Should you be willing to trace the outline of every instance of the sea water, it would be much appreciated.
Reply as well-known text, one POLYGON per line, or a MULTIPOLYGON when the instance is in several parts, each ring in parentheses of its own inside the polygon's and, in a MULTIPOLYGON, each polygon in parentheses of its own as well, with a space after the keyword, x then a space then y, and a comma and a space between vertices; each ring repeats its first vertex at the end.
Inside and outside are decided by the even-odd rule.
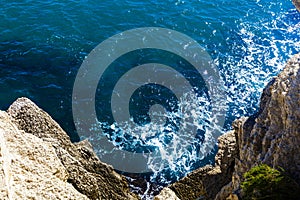
MULTIPOLYGON (((180 0, 167 0, 163 1, 151 0, 144 1, 132 0, 83 0, 41 1, 25 0, 14 2, 7 0, 2 0, 0 10, 0 109, 6 109, 16 98, 24 96, 28 97, 49 113, 67 132, 75 143, 80 140, 74 125, 72 114, 72 91, 76 75, 83 61, 94 47, 106 39, 114 35, 130 29, 145 27, 161 27, 184 33, 198 42, 208 52, 218 69, 226 95, 225 101, 227 106, 225 125, 221 128, 223 132, 229 129, 233 120, 245 115, 248 116, 258 111, 259 98, 265 85, 283 68, 287 59, 300 50, 300 13, 295 9, 290 0, 276 0, 272 1, 262 0, 217 0, 213 1, 195 0, 186 1, 180 0)), ((168 163, 168 167, 157 168, 148 181, 158 181, 161 185, 170 183, 182 177, 194 169, 208 163, 213 163, 213 155, 201 160, 192 150, 175 162, 168 163)), ((183 101, 182 106, 186 106, 194 112, 195 124, 201 130, 210 120, 210 115, 206 109, 210 99, 203 96, 192 98, 195 102, 183 101)), ((138 63, 143 59, 172 65, 172 59, 166 61, 160 52, 140 51, 128 55, 118 62, 116 66, 125 66, 138 63)), ((153 136, 146 142, 163 152, 163 142, 155 137, 156 132, 163 127, 149 125, 150 121, 141 119, 145 123, 142 127, 133 129, 129 126, 123 125, 124 131, 133 135, 146 133, 153 136)), ((166 155, 170 161, 177 154, 185 149, 181 142, 181 149, 177 149, 166 155)), ((119 138, 125 136, 116 131, 112 136, 116 146, 121 144, 119 138)), ((118 71, 109 73, 108 82, 119 76, 118 71)), ((167 102, 171 95, 163 97, 163 102, 167 102)), ((106 111, 98 105, 97 111, 106 111)), ((133 107, 133 112, 140 110, 133 107)), ((151 160, 148 165, 153 168, 151 160)), ((103 124, 95 128, 103 127, 103 124)), ((181 62, 175 59, 177 63, 181 62)))

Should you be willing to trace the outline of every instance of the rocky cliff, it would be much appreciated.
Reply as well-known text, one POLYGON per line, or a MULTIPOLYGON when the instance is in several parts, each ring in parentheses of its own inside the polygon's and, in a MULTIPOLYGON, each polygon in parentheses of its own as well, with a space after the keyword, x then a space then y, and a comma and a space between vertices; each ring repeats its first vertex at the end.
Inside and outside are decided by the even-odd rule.
POLYGON ((16 125, 11 120, 8 114, 2 111, 0 113, 0 199, 32 199, 36 198, 41 199, 88 199, 86 196, 80 193, 67 181, 68 177, 67 171, 56 155, 55 150, 49 142, 46 142, 39 138, 18 129, 16 125))
POLYGON ((168 187, 168 190, 164 189, 157 199, 162 199, 166 196, 171 195, 181 199, 214 199, 218 200, 229 199, 238 199, 241 193, 240 185, 243 180, 243 174, 254 166, 261 164, 266 164, 275 168, 283 168, 291 178, 292 177, 299 185, 300 181, 300 53, 289 60, 283 71, 267 85, 263 92, 260 103, 260 109, 258 113, 249 117, 243 117, 237 120, 233 124, 234 130, 224 135, 219 138, 219 149, 216 158, 216 166, 206 166, 193 172, 186 177, 168 187))
POLYGON ((125 178, 114 171, 112 167, 100 161, 93 151, 89 142, 85 141, 75 144, 71 143, 69 137, 51 117, 27 98, 20 98, 11 105, 7 112, 1 111, 0 114, 0 199, 9 199, 13 200, 18 199, 137 199, 137 197, 129 192, 129 188, 125 178))
MULTIPOLYGON (((52 118, 27 98, 20 98, 13 103, 6 112, 0 110, 0 199, 118 199, 139 199, 136 195, 131 193, 125 178, 114 171, 112 167, 100 161, 93 151, 89 141, 84 141, 74 144, 70 142, 70 138, 52 118)), ((260 102, 260 108, 258 113, 249 117, 244 117, 235 121, 233 125, 234 130, 222 135, 218 142, 218 152, 215 158, 215 166, 208 165, 194 171, 184 178, 162 190, 155 199, 159 200, 166 199, 214 199, 218 200, 227 199, 238 199, 241 193, 240 185, 243 180, 243 174, 254 166, 261 164, 266 164, 275 168, 281 167, 300 185, 300 54, 297 54, 288 61, 286 66, 280 74, 270 82, 264 90, 260 102)))
POLYGON ((275 78, 270 82, 263 92, 261 99, 260 108, 259 112, 255 115, 248 118, 244 118, 237 120, 234 124, 235 132, 239 154, 236 160, 234 173, 232 182, 233 184, 233 191, 239 190, 239 185, 242 179, 242 174, 247 171, 252 167, 258 164, 266 164, 275 168, 281 167, 300 184, 300 53, 289 60, 283 71, 275 78))
MULTIPOLYGON (((0 199, 138 199, 138 197, 130 192, 125 178, 114 171, 112 167, 100 161, 93 151, 88 141, 72 144, 68 136, 52 118, 27 98, 20 98, 13 103, 6 112, 0 110, 0 199)), ((215 166, 206 166, 196 170, 181 180, 162 190, 160 194, 154 199, 183 199, 237 199, 240 192, 240 185, 243 180, 243 174, 254 166, 263 163, 275 168, 282 167, 296 182, 300 183, 300 53, 289 60, 286 66, 280 74, 270 82, 264 90, 260 102, 260 108, 258 113, 249 117, 244 117, 235 121, 233 125, 234 129, 219 138, 218 147, 218 152, 215 158, 215 166)))

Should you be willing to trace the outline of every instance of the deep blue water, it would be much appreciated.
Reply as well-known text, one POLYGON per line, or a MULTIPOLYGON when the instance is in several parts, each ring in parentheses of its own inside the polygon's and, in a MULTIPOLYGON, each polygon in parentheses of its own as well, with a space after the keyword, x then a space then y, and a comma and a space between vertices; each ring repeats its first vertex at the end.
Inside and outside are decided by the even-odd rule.
POLYGON ((300 50, 300 15, 289 0, 276 0, 272 1, 264 0, 217 0, 213 1, 195 0, 188 1, 174 0, 159 1, 155 0, 140 1, 136 0, 104 0, 100 1, 92 0, 80 0, 44 1, 22 0, 15 2, 8 0, 2 0, 0 10, 0 109, 6 109, 18 97, 26 96, 30 98, 57 120, 68 133, 73 141, 79 141, 72 118, 72 89, 78 69, 89 52, 101 42, 111 36, 130 29, 144 27, 161 27, 175 30, 190 36, 206 49, 215 62, 223 79, 227 97, 228 111, 226 117, 225 129, 229 128, 232 121, 240 116, 253 114, 257 111, 259 97, 266 83, 282 69, 287 59, 300 50))

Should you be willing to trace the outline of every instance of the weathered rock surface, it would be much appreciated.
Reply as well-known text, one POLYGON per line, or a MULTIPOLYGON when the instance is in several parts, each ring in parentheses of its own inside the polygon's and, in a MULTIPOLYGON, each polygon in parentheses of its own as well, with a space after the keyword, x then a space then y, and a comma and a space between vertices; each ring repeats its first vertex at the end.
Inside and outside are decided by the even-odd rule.
MULTIPOLYGON (((41 144, 48 144, 45 149, 51 149, 59 162, 60 160, 61 166, 60 173, 64 172, 66 181, 71 184, 78 191, 91 199, 137 199, 137 197, 129 192, 129 188, 125 178, 114 171, 112 167, 100 161, 93 151, 89 142, 85 141, 75 144, 71 143, 69 137, 53 119, 49 115, 34 104, 33 102, 26 98, 20 98, 11 105, 7 112, 16 128, 25 132, 24 134, 29 135, 33 138, 37 138, 41 144)), ((42 155, 38 155, 36 159, 40 159, 46 152, 42 155)))
POLYGON ((0 199, 70 199, 88 199, 86 196, 78 192, 71 184, 67 182, 68 174, 65 168, 57 156, 54 149, 50 143, 32 135, 19 130, 11 121, 6 112, 0 111, 0 199))
MULTIPOLYGON (((215 166, 208 165, 204 167, 198 169, 194 171, 187 176, 175 183, 169 186, 168 188, 175 192, 176 196, 181 200, 196 199, 213 199, 223 186, 227 184, 231 181, 232 174, 234 166, 234 160, 237 155, 236 145, 234 131, 232 131, 225 134, 218 139, 218 152, 215 158, 215 166)), ((164 195, 161 192, 160 195, 164 195)))
POLYGON ((283 71, 267 85, 263 92, 261 99, 259 112, 251 117, 243 117, 237 120, 233 124, 234 130, 224 135, 219 138, 219 149, 216 158, 216 166, 207 166, 194 171, 186 177, 170 186, 170 187, 180 199, 213 199, 217 200, 232 199, 238 199, 237 194, 240 194, 240 185, 243 180, 243 174, 258 164, 266 164, 274 168, 281 167, 300 185, 300 53, 289 60, 283 71))
POLYGON ((289 60, 283 71, 272 81, 271 81, 264 91, 261 99, 260 110, 257 116, 253 116, 247 119, 241 120, 237 126, 236 124, 236 133, 239 140, 239 158, 235 168, 236 179, 238 180, 242 179, 242 174, 257 164, 263 163, 273 167, 281 167, 300 184, 300 54, 296 54, 293 58, 289 60))
POLYGON ((293 4, 294 4, 298 11, 300 11, 300 0, 292 0, 293 4))
POLYGON ((160 194, 155 197, 154 200, 180 200, 172 190, 166 187, 166 188, 163 189, 160 193, 160 194))
POLYGON ((243 180, 243 174, 253 167, 259 164, 266 164, 275 168, 282 167, 299 185, 300 181, 300 95, 300 53, 289 60, 283 71, 275 78, 270 82, 263 92, 260 105, 260 111, 255 115, 248 118, 244 117, 234 122, 234 127, 239 153, 236 161, 235 168, 231 183, 223 188, 218 195, 218 199, 221 199, 227 195, 234 193, 240 194, 240 184, 243 180))
MULTIPOLYGON (((69 137, 51 117, 27 98, 20 98, 10 106, 7 112, 0 111, 0 199, 28 199, 32 198, 45 199, 137 199, 137 197, 129 191, 128 185, 124 177, 118 174, 108 165, 101 162, 94 153, 90 144, 86 140, 76 144, 71 143, 69 137)), ((214 199, 218 200, 229 199, 238 199, 240 184, 243 179, 243 174, 254 166, 263 163, 273 167, 282 167, 300 185, 300 72, 300 53, 289 60, 283 71, 269 83, 262 94, 259 113, 236 120, 233 125, 234 130, 220 137, 218 144, 219 149, 215 159, 215 166, 208 165, 191 173, 186 177, 164 189, 154 199, 183 199, 214 199)))

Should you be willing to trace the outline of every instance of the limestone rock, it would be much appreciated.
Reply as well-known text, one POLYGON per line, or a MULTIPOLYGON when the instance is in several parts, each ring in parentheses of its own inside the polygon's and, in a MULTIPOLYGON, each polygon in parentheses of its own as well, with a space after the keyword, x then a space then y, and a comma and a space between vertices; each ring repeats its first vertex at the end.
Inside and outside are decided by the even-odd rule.
POLYGON ((213 167, 213 166, 208 165, 206 166, 198 169, 194 171, 187 176, 168 187, 173 190, 178 197, 182 200, 195 199, 212 199, 215 194, 221 189, 222 185, 227 184, 222 181, 223 178, 222 175, 220 168, 213 167), (222 184, 221 187, 218 187, 219 183, 222 184))
POLYGON ((77 199, 88 199, 86 196, 80 193, 69 183, 67 183, 68 173, 57 156, 54 149, 51 144, 31 134, 29 134, 19 130, 11 121, 6 112, 0 111, 0 196, 1 199, 77 199))
POLYGON ((3 166, 4 163, 2 154, 1 145, 0 146, 0 196, 6 199, 8 198, 8 190, 7 186, 5 182, 5 176, 3 166))
POLYGON ((292 0, 293 2, 293 3, 299 12, 300 10, 300 0, 292 0))
MULTIPOLYGON (((86 140, 76 144, 71 143, 69 137, 51 117, 28 99, 21 98, 12 104, 7 112, 0 112, 0 191, 1 199, 28 199, 32 198, 49 199, 101 199, 138 199, 135 195, 130 193, 128 185, 124 177, 116 173, 111 166, 101 162, 95 154, 90 143, 86 140)), ((238 199, 240 184, 243 179, 243 174, 255 165, 263 163, 273 167, 282 167, 300 185, 300 76, 300 54, 293 57, 281 73, 269 83, 265 89, 261 98, 260 109, 258 113, 252 116, 238 119, 233 124, 234 130, 220 137, 218 143, 218 152, 215 158, 215 166, 208 165, 194 171, 184 178, 164 189, 154 199, 214 199, 218 200, 225 199, 238 199)))
POLYGON ((31 134, 49 143, 54 147, 56 155, 61 161, 68 175, 68 182, 72 184, 78 191, 91 199, 137 199, 136 195, 130 193, 128 185, 125 178, 114 171, 112 167, 100 161, 93 151, 89 142, 85 141, 75 144, 71 143, 70 138, 54 120, 45 112, 34 104, 33 102, 26 98, 20 98, 11 105, 7 111, 10 116, 12 121, 16 124, 19 129, 31 134))
POLYGON ((252 167, 258 164, 263 163, 273 167, 282 167, 299 185, 300 181, 300 109, 300 54, 298 54, 289 60, 285 68, 275 79, 271 81, 265 89, 261 98, 260 109, 259 114, 240 120, 235 123, 236 134, 239 139, 239 156, 236 163, 233 181, 234 190, 238 190, 239 184, 243 179, 242 175, 252 167))
POLYGON ((235 194, 231 194, 225 199, 228 200, 239 200, 238 196, 235 194))
POLYGON ((216 200, 226 199, 226 197, 238 197, 232 193, 240 194, 240 185, 243 180, 243 174, 258 164, 266 164, 274 168, 281 167, 299 184, 300 180, 300 109, 300 53, 289 60, 286 66, 280 74, 270 82, 264 90, 261 99, 259 112, 253 116, 240 118, 233 123, 235 137, 237 138, 238 153, 235 162, 235 167, 231 183, 223 187, 216 197, 216 200))
POLYGON ((300 54, 296 54, 293 58, 289 60, 283 71, 267 85, 263 92, 261 99, 259 112, 253 116, 240 118, 233 123, 234 131, 231 131, 219 138, 219 149, 215 158, 216 166, 206 166, 191 173, 188 176, 169 186, 180 199, 213 199, 217 200, 232 199, 239 199, 240 185, 243 180, 243 174, 254 166, 261 164, 266 164, 274 168, 281 167, 300 185, 300 86, 300 54))
POLYGON ((168 188, 164 188, 160 193, 160 194, 155 197, 154 200, 180 200, 172 190, 168 188))
POLYGON ((234 165, 235 159, 237 156, 237 148, 235 132, 233 131, 229 131, 229 132, 223 135, 218 138, 218 151, 215 157, 215 162, 217 166, 220 166, 222 172, 226 173, 228 169, 233 169, 234 165))
POLYGON ((232 195, 233 191, 233 183, 231 182, 229 183, 223 187, 222 188, 218 193, 215 198, 215 200, 220 200, 231 199, 231 197, 233 194, 232 195))

